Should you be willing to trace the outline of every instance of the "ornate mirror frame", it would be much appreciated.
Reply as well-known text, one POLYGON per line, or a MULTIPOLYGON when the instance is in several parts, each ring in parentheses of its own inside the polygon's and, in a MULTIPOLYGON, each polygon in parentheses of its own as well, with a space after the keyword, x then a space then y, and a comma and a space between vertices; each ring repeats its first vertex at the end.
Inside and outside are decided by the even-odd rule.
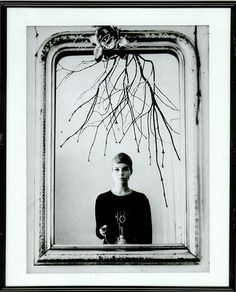
POLYGON ((53 35, 41 46, 36 57, 36 76, 35 115, 34 170, 34 202, 35 230, 34 234, 35 256, 35 265, 67 265, 71 264, 86 265, 120 265, 124 264, 139 265, 184 264, 199 264, 202 259, 201 247, 202 243, 202 176, 202 150, 201 146, 202 132, 201 114, 199 101, 200 97, 199 92, 200 87, 199 72, 199 57, 197 49, 187 37, 179 32, 165 31, 132 31, 127 30, 122 32, 129 42, 138 42, 138 48, 130 48, 124 50, 143 52, 150 51, 158 53, 163 52, 174 56, 178 59, 180 79, 180 95, 183 118, 183 127, 185 134, 185 192, 183 196, 183 204, 182 225, 184 232, 184 239, 182 244, 164 245, 133 245, 119 246, 115 245, 81 246, 59 245, 55 244, 54 223, 54 150, 55 90, 55 70, 58 60, 64 56, 77 53, 92 54, 94 47, 88 39, 93 35, 95 31, 81 32, 77 31, 71 32, 64 32, 53 35))

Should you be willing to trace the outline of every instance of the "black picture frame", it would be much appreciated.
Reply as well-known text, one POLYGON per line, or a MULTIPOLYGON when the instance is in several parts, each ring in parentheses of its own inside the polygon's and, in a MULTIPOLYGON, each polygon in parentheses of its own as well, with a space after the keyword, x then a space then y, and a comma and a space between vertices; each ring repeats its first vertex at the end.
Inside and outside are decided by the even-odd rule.
POLYGON ((4 291, 236 291, 235 273, 236 259, 235 250, 236 234, 235 236, 236 222, 236 201, 235 197, 236 187, 236 183, 234 176, 236 165, 236 145, 235 141, 236 131, 236 120, 235 113, 236 103, 235 99, 236 87, 236 38, 235 34, 236 30, 236 3, 232 1, 206 2, 201 1, 197 2, 178 2, 174 1, 170 2, 163 1, 159 2, 155 1, 118 1, 102 1, 60 1, 56 2, 50 1, 0 1, 0 89, 1 93, 0 98, 0 157, 1 164, 0 171, 0 252, 0 288, 4 291), (231 12, 231 70, 230 74, 231 96, 230 103, 231 107, 230 112, 230 203, 230 244, 229 248, 230 252, 229 259, 229 285, 226 287, 160 287, 155 286, 148 287, 132 286, 101 286, 59 287, 55 286, 45 287, 6 287, 5 281, 6 273, 6 174, 6 155, 7 149, 6 132, 7 126, 6 122, 7 104, 7 97, 6 93, 7 89, 7 57, 7 10, 12 7, 19 8, 79 8, 137 8, 194 8, 230 8, 231 12))

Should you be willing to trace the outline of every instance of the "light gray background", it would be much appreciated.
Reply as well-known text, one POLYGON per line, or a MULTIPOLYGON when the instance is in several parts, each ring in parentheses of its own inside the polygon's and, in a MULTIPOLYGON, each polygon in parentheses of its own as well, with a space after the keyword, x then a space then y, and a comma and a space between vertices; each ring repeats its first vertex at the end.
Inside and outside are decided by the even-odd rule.
MULTIPOLYGON (((94 208, 97 195, 110 189, 112 185, 111 170, 111 159, 118 152, 123 151, 129 154, 134 162, 134 171, 130 183, 131 188, 145 193, 149 200, 151 205, 153 228, 153 243, 164 244, 181 242, 181 220, 176 220, 176 213, 184 212, 180 198, 182 193, 184 180, 180 175, 180 170, 183 164, 179 163, 169 143, 165 143, 166 150, 165 165, 163 172, 166 184, 167 197, 169 208, 165 207, 161 189, 159 176, 154 162, 149 167, 148 155, 146 146, 142 147, 141 153, 137 153, 133 142, 132 134, 125 139, 121 145, 115 144, 111 141, 108 145, 107 157, 103 157, 104 140, 98 141, 103 134, 99 135, 91 157, 91 162, 87 163, 88 147, 88 142, 92 137, 88 130, 81 138, 80 143, 76 143, 76 139, 69 140, 63 148, 58 147, 70 133, 77 127, 73 122, 77 123, 81 117, 77 114, 72 123, 67 123, 71 113, 78 104, 78 94, 86 89, 91 75, 86 73, 81 79, 76 75, 69 77, 57 91, 56 104, 56 144, 55 151, 56 155, 55 184, 55 239, 56 244, 86 245, 101 244, 100 240, 95 237, 95 219, 94 208)), ((28 47, 27 51, 28 57, 28 76, 31 81, 28 87, 28 121, 31 125, 34 112, 34 92, 31 72, 35 71, 34 55, 42 43, 54 33, 64 31, 87 30, 91 27, 35 27, 28 27, 27 32, 28 47), (36 29, 39 34, 36 38, 36 29)), ((155 56, 155 61, 158 65, 157 83, 162 91, 179 106, 178 80, 179 76, 178 72, 179 68, 177 60, 170 54, 161 55, 155 56)), ((198 44, 202 63, 201 64, 202 91, 207 96, 208 78, 208 28, 204 26, 198 26, 198 44)), ((183 33, 194 43, 194 26, 163 26, 154 27, 148 26, 147 29, 152 29, 176 31, 183 33)), ((165 111, 172 125, 178 130, 179 124, 177 112, 165 111)), ((61 62, 73 67, 77 61, 72 58, 64 58, 61 62)), ((184 138, 182 132, 182 136, 174 135, 176 146, 180 152, 185 149, 180 149, 180 138, 184 138)), ((207 105, 204 109, 204 118, 207 122, 207 105)), ((202 105, 208 103, 208 99, 202 99, 202 105)), ((33 200, 28 203, 29 208, 33 208, 33 200)), ((33 129, 29 126, 28 130, 29 136, 33 129)), ((144 29, 144 27, 132 27, 136 29, 144 29)), ((206 143, 204 147, 208 147, 206 143)))
MULTIPOLYGON (((80 137, 79 144, 76 136, 71 139, 61 148, 60 144, 82 124, 89 107, 79 110, 69 123, 68 119, 75 108, 83 103, 79 97, 82 92, 91 87, 94 81, 101 73, 104 66, 100 63, 92 68, 70 76, 57 88, 56 103, 56 145, 55 150, 56 154, 55 175, 55 201, 56 227, 55 232, 57 244, 98 244, 102 241, 97 239, 95 233, 95 215, 94 208, 97 195, 108 190, 112 187, 111 166, 111 159, 119 152, 124 152, 130 155, 134 163, 134 171, 130 181, 130 185, 132 189, 145 193, 150 202, 153 226, 153 243, 173 243, 177 242, 176 235, 175 201, 180 197, 181 187, 181 162, 183 168, 184 158, 180 163, 174 153, 166 130, 160 121, 160 125, 166 152, 163 171, 168 203, 170 207, 165 206, 159 174, 155 162, 155 152, 153 138, 151 142, 152 154, 152 166, 149 165, 149 156, 147 142, 143 137, 139 153, 137 153, 132 127, 126 137, 121 143, 115 143, 112 132, 108 141, 107 156, 103 156, 106 133, 103 127, 99 130, 95 145, 92 151, 91 162, 87 162, 89 149, 95 132, 94 128, 87 129, 80 137)), ((172 54, 156 54, 154 55, 144 55, 145 58, 153 61, 156 69, 156 84, 179 109, 179 67, 177 59, 172 54)), ((179 123, 180 111, 174 111, 164 106, 158 101, 168 121, 176 131, 180 131, 179 123)), ((64 68, 73 69, 84 60, 91 60, 94 56, 72 56, 63 58, 60 62, 64 68)), ((174 139, 179 152, 180 152, 179 142, 183 135, 173 134, 174 139)), ((58 83, 68 71, 58 71, 58 83)), ((95 93, 96 87, 83 97, 84 101, 95 93)), ((144 94, 143 90, 139 90, 137 94, 142 100, 144 94)), ((143 128, 146 129, 146 118, 143 118, 143 128)), ((150 76, 150 66, 145 75, 150 76)), ((161 152, 160 142, 158 144, 159 152, 161 152)), ((124 65, 124 61, 120 61, 121 66, 124 65)), ((166 99, 160 95, 163 100, 168 103, 166 99)), ((143 131, 147 136, 147 130, 143 131)), ((132 65, 132 70, 136 70, 132 65)), ((161 156, 159 158, 161 165, 161 156)))

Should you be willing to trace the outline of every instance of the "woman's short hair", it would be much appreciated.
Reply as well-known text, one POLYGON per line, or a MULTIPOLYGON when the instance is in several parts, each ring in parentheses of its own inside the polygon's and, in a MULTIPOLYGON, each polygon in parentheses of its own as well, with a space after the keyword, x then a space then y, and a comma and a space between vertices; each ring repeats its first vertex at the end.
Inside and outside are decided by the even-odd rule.
POLYGON ((132 168, 133 163, 131 158, 125 153, 119 153, 117 154, 116 154, 112 160, 112 163, 123 163, 129 166, 129 167, 132 173, 133 169, 133 166, 132 168))

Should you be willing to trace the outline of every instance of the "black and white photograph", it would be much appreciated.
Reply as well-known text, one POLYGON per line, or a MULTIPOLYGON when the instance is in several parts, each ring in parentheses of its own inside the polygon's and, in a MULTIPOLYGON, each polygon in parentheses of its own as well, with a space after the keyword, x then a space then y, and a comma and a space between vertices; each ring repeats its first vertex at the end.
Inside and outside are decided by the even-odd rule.
POLYGON ((28 175, 34 180, 34 199, 28 196, 29 204, 28 222, 30 230, 34 230, 34 236, 29 232, 29 242, 35 246, 29 253, 29 266, 55 263, 59 264, 74 263, 80 265, 88 264, 111 265, 163 265, 174 264, 201 266, 202 271, 208 271, 208 201, 206 188, 208 163, 206 153, 208 146, 208 123, 206 113, 208 109, 208 42, 209 26, 105 26, 49 27, 35 26, 27 28, 27 112, 29 171, 28 175), (34 215, 34 227, 30 217, 34 215))
MULTIPOLYGON (((234 98, 234 37, 235 25, 232 21, 236 9, 221 3, 221 7, 185 7, 141 2, 120 4, 105 3, 101 5, 62 1, 57 6, 48 1, 47 5, 27 3, 0 9, 1 23, 6 22, 7 28, 0 26, 1 74, 7 96, 5 117, 7 138, 6 157, 6 203, 6 227, 1 234, 6 235, 5 249, 5 286, 25 288, 74 291, 97 290, 153 290, 193 291, 205 291, 232 286, 234 267, 234 200, 230 177, 233 143, 232 139, 234 98)), ((0 146, 5 143, 0 130, 0 146)))

